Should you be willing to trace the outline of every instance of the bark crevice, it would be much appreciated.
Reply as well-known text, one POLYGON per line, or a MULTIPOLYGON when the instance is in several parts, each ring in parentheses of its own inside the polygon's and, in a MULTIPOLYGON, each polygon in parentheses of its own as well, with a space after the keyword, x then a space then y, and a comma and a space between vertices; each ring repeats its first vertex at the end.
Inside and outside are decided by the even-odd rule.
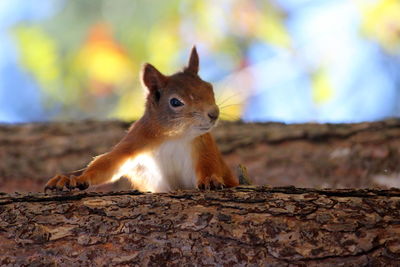
POLYGON ((176 265, 216 265, 253 264, 258 266, 267 263, 271 266, 330 266, 344 264, 350 266, 380 266, 397 264, 400 259, 400 190, 356 190, 314 189, 285 187, 273 188, 269 187, 239 186, 241 187, 214 191, 181 191, 158 194, 142 193, 134 191, 99 193, 93 192, 79 192, 47 194, 42 193, 5 195, 0 196, 0 264, 28 265, 33 264, 69 266, 85 265, 118 266, 126 264, 171 266, 176 265))

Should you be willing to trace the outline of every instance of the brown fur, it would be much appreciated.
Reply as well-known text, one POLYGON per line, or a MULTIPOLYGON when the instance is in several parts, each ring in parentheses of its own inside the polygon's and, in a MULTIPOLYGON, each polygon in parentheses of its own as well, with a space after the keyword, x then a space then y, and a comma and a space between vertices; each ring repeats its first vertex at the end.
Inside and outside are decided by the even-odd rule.
MULTIPOLYGON (((192 157, 197 179, 197 188, 211 188, 230 187, 238 185, 238 182, 223 160, 216 144, 212 137, 208 132, 214 125, 219 113, 214 97, 212 85, 204 81, 197 75, 199 62, 196 49, 193 47, 188 66, 182 71, 170 76, 165 76, 150 64, 145 64, 142 73, 142 82, 148 90, 145 113, 142 118, 133 124, 125 137, 109 152, 95 158, 82 173, 76 172, 80 176, 68 175, 57 175, 48 181, 44 188, 61 190, 65 187, 85 189, 90 185, 99 185, 110 181, 127 159, 133 158, 141 153, 152 150, 168 140, 190 137, 192 146, 192 154, 187 157, 192 157), (173 98, 177 98, 185 104, 180 107, 172 107, 169 101, 173 98)), ((135 185, 139 188, 144 188, 139 184, 135 185)))

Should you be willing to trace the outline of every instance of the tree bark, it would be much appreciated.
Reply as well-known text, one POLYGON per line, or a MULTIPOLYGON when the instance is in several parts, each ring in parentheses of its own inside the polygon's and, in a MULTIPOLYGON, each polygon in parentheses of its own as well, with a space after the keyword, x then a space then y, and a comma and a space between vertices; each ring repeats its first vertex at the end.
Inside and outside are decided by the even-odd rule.
POLYGON ((243 186, 219 191, 183 191, 166 194, 151 194, 134 191, 102 193, 90 192, 79 192, 52 194, 28 194, 0 195, 0 266, 8 266, 133 266, 325 266, 398 266, 400 259, 400 190, 325 190, 284 187, 277 188, 243 186))
MULTIPOLYGON (((295 185, 301 187, 323 188, 328 187, 333 188, 400 187, 400 165, 397 161, 400 157, 400 119, 390 119, 380 122, 349 124, 303 124, 287 125, 279 123, 269 123, 259 124, 238 122, 234 123, 221 122, 213 133, 226 160, 231 168, 235 169, 239 164, 245 165, 254 184, 277 186, 295 185)), ((47 179, 57 173, 66 173, 85 167, 93 157, 109 150, 123 137, 130 124, 114 121, 81 121, 75 122, 45 123, 18 125, 0 125, 0 191, 13 192, 41 191, 47 179)), ((113 190, 127 189, 128 184, 123 182, 114 186, 113 190)), ((110 190, 101 188, 97 190, 110 190)))

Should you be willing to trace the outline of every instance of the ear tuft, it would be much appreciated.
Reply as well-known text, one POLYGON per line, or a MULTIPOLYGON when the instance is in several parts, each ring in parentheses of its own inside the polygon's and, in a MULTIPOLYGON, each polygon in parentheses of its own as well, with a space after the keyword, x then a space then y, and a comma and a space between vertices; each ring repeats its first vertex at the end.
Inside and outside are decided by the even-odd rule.
POLYGON ((156 93, 156 92, 164 87, 166 83, 167 78, 161 73, 152 65, 148 63, 145 63, 142 69, 142 83, 143 83, 145 87, 147 87, 150 93, 156 93))
POLYGON ((184 72, 188 72, 190 73, 197 74, 199 70, 199 59, 197 51, 196 46, 193 46, 192 50, 191 51, 190 57, 188 65, 184 70, 184 72))

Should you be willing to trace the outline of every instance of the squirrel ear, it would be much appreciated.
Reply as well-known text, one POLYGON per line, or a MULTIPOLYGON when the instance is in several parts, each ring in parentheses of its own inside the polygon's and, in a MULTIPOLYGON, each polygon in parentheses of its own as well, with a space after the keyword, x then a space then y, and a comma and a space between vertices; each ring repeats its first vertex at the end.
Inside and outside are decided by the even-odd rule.
POLYGON ((189 72, 195 74, 197 74, 199 70, 199 59, 198 54, 196 48, 196 46, 193 46, 190 57, 188 65, 184 70, 184 72, 189 72))
POLYGON ((151 94, 152 93, 157 91, 160 89, 165 86, 167 78, 161 73, 152 65, 148 63, 147 63, 143 66, 142 73, 142 80, 143 84, 147 87, 151 94))

